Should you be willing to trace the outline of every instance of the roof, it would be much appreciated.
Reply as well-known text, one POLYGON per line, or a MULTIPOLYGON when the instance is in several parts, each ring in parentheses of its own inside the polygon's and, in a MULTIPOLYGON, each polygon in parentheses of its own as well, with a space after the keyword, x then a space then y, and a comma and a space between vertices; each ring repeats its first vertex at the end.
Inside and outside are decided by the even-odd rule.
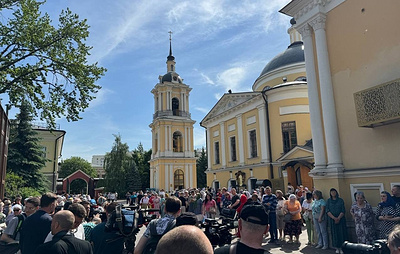
POLYGON ((280 68, 284 66, 292 64, 301 62, 305 62, 303 43, 302 41, 296 41, 289 45, 287 49, 283 52, 279 54, 270 61, 264 68, 260 75, 260 77, 272 71, 280 68))
POLYGON ((167 82, 173 82, 173 81, 177 82, 182 83, 182 79, 181 78, 177 73, 173 72, 169 72, 163 76, 161 81, 162 83, 167 82))

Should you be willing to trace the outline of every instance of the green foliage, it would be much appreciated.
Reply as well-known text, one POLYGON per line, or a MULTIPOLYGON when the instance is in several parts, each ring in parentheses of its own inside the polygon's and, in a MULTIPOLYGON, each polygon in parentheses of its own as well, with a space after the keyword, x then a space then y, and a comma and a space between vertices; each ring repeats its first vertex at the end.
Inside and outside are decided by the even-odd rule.
POLYGON ((41 192, 47 191, 48 182, 45 177, 41 174, 40 170, 44 167, 47 160, 43 155, 42 148, 40 144, 40 140, 37 136, 37 133, 32 129, 31 125, 32 117, 29 112, 30 112, 28 103, 23 101, 20 107, 20 113, 16 116, 16 120, 11 122, 10 141, 8 152, 7 172, 12 172, 21 177, 27 187, 31 187, 41 192))
POLYGON ((75 179, 70 183, 69 192, 69 193, 74 194, 89 194, 87 193, 88 189, 88 186, 86 181, 82 179, 75 179))
POLYGON ((17 175, 11 172, 6 174, 6 178, 5 191, 7 197, 12 199, 16 197, 17 195, 21 195, 23 199, 32 196, 39 196, 42 194, 41 193, 33 188, 29 187, 22 187, 25 186, 25 182, 22 178, 22 177, 17 175))
POLYGON ((150 164, 149 162, 151 159, 152 150, 151 149, 148 151, 144 151, 143 146, 140 142, 138 146, 135 150, 133 150, 132 156, 135 163, 140 174, 142 187, 140 188, 143 190, 150 187, 150 164))
POLYGON ((70 175, 78 170, 82 171, 88 175, 93 178, 97 176, 96 170, 92 167, 90 163, 84 159, 80 157, 72 157, 70 158, 65 160, 61 163, 59 173, 59 178, 64 178, 70 175))
POLYGON ((106 72, 105 68, 98 67, 96 63, 88 65, 87 60, 91 48, 84 43, 89 34, 89 26, 85 20, 79 20, 79 16, 68 9, 62 11, 55 26, 47 13, 41 13, 40 8, 46 1, 24 0, 1 0, 0 9, 7 8, 14 12, 10 18, 3 16, 0 22, 0 94, 8 93, 11 106, 18 106, 26 97, 33 105, 31 112, 42 120, 46 120, 50 128, 55 126, 55 119, 65 115, 68 121, 75 121, 81 119, 79 113, 84 111, 101 87, 94 83, 106 72))
POLYGON ((142 189, 141 178, 140 174, 136 166, 136 164, 132 159, 131 168, 127 170, 127 190, 130 192, 134 191, 138 191, 142 189))
POLYGON ((197 182, 197 186, 198 188, 202 188, 207 186, 207 183, 205 171, 207 169, 208 165, 208 160, 207 155, 205 151, 204 147, 203 147, 199 157, 197 160, 196 164, 197 182))
POLYGON ((127 169, 131 168, 132 159, 128 152, 129 152, 129 147, 126 143, 122 143, 120 135, 115 135, 115 140, 111 151, 105 155, 105 169, 106 191, 118 192, 119 194, 126 193, 126 175, 127 169))

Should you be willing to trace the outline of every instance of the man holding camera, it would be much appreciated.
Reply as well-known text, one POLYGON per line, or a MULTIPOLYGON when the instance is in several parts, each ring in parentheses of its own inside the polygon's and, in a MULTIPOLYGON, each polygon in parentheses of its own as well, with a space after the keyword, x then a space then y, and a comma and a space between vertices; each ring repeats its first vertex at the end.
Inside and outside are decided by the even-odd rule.
POLYGON ((239 222, 239 227, 241 234, 240 240, 236 243, 216 249, 214 253, 216 254, 245 253, 257 253, 264 254, 264 249, 262 248, 263 236, 268 224, 268 215, 264 207, 261 203, 257 202, 248 201, 244 206, 240 214, 239 222))
MULTIPOLYGON (((141 254, 149 247, 154 247, 148 245, 148 241, 149 242, 155 239, 160 239, 162 235, 166 234, 170 230, 175 227, 176 219, 180 213, 182 203, 177 197, 173 196, 166 199, 165 204, 165 215, 160 219, 154 220, 149 223, 145 232, 139 241, 136 247, 135 246, 134 254, 141 254), (155 228, 155 232, 153 232, 155 228)), ((155 241, 155 246, 157 243, 155 241)))

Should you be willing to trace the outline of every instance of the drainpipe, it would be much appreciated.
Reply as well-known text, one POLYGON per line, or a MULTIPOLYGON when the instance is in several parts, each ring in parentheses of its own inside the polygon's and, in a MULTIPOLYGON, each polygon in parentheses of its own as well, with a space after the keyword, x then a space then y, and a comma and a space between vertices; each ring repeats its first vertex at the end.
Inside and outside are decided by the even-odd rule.
POLYGON ((268 140, 269 156, 270 160, 269 164, 270 168, 270 173, 271 179, 274 179, 274 174, 272 162, 272 152, 271 143, 270 124, 269 115, 268 98, 266 92, 272 88, 268 86, 265 86, 261 93, 265 103, 266 114, 267 126, 267 134, 268 140))
MULTIPOLYGON (((57 151, 57 144, 59 139, 65 136, 65 131, 63 131, 62 135, 58 137, 55 141, 55 148, 54 155, 53 172, 53 179, 52 188, 53 192, 57 191, 56 188, 56 180, 57 182, 56 175, 56 167, 58 162, 57 151)), ((61 148, 62 150, 62 145, 61 148)))

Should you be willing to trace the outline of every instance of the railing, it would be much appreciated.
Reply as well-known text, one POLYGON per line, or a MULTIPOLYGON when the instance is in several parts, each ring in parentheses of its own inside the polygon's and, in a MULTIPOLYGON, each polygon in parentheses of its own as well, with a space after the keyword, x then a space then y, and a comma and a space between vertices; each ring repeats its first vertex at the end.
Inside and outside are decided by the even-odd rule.
POLYGON ((157 118, 158 117, 162 117, 177 116, 189 118, 191 117, 191 114, 189 112, 177 110, 169 110, 165 111, 157 111, 157 112, 153 114, 153 119, 157 118))

